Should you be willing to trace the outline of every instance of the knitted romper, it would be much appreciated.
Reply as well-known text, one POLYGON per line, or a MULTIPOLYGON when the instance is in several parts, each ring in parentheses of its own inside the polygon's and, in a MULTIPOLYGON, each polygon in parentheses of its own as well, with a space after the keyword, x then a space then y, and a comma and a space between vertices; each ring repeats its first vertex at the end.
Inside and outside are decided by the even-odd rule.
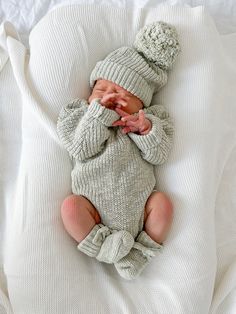
POLYGON ((164 107, 160 105, 153 105, 144 109, 145 115, 152 123, 152 128, 148 135, 140 135, 133 133, 123 134, 120 127, 112 127, 112 123, 121 118, 116 112, 100 105, 100 99, 94 99, 90 104, 85 100, 77 99, 64 107, 59 114, 57 125, 57 130, 59 137, 74 163, 74 167, 72 171, 72 193, 86 197, 91 202, 100 214, 102 224, 109 228, 110 232, 115 232, 121 230, 127 230, 135 239, 143 228, 143 224, 145 203, 155 187, 156 182, 154 172, 154 165, 162 164, 167 158, 171 145, 173 133, 172 122, 164 107))

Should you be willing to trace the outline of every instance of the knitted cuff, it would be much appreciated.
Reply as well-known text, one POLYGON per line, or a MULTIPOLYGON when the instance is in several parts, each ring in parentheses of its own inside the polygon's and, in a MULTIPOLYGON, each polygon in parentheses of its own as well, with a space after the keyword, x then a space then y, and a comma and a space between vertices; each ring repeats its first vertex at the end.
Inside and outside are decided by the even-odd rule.
POLYGON ((146 247, 151 248, 155 250, 161 250, 163 247, 163 245, 158 243, 153 240, 152 239, 145 231, 142 231, 138 236, 136 239, 136 241, 140 243, 146 247))
POLYGON ((58 117, 58 122, 60 122, 64 120, 66 118, 71 117, 75 118, 73 117, 81 116, 82 111, 83 112, 86 112, 88 105, 88 103, 84 100, 78 99, 76 99, 69 103, 60 110, 58 117))
POLYGON ((111 124, 120 118, 120 117, 115 111, 107 108, 103 106, 99 103, 100 101, 99 97, 98 99, 93 99, 91 103, 88 108, 88 114, 89 114, 96 118, 102 123, 106 126, 110 127, 111 126, 113 125, 111 124))
POLYGON ((96 224, 90 232, 86 237, 85 239, 81 241, 77 247, 78 249, 87 255, 91 257, 96 257, 106 236, 107 236, 111 233, 107 227, 101 224, 96 224))
POLYGON ((142 231, 137 238, 135 243, 133 247, 142 252, 143 255, 149 260, 153 257, 155 256, 157 251, 162 252, 163 248, 163 245, 160 244, 151 239, 151 237, 144 231, 142 231))
POLYGON ((162 129, 161 121, 159 118, 155 117, 152 115, 146 114, 145 117, 149 119, 152 123, 152 127, 149 133, 145 135, 141 135, 130 132, 128 134, 130 137, 142 151, 144 151, 152 148, 157 146, 157 145, 161 143, 163 130, 162 129))

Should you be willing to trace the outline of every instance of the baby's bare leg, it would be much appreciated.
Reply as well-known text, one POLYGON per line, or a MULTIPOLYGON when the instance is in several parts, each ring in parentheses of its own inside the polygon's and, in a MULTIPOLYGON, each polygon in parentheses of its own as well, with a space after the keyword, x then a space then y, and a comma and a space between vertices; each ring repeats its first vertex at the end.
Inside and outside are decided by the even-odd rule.
POLYGON ((95 208, 89 200, 84 197, 80 195, 76 195, 72 194, 65 199, 62 204, 61 208, 61 212, 62 218, 65 228, 70 235, 72 237, 78 242, 80 242, 86 237, 96 224, 100 223, 100 218, 99 214, 95 208))
POLYGON ((132 247, 134 242, 132 235, 128 232, 123 230, 112 233, 109 228, 101 224, 101 219, 98 212, 89 200, 82 196, 78 195, 71 195, 65 199, 62 205, 61 210, 62 219, 66 230, 79 244, 77 248, 81 251, 89 256, 94 257, 100 261, 108 263, 115 263, 129 253, 132 247), (100 241, 103 237, 103 241, 101 244, 100 241), (93 242, 97 236, 98 237, 96 241, 93 242))
POLYGON ((153 192, 148 199, 145 207, 144 218, 144 230, 156 243, 162 244, 166 238, 170 228, 172 222, 173 216, 173 207, 171 202, 165 194, 160 192, 153 192))

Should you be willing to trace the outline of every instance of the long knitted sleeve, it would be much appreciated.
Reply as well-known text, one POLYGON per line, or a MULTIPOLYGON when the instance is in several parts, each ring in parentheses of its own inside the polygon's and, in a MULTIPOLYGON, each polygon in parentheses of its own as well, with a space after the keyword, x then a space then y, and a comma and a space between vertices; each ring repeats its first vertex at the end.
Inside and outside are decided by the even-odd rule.
POLYGON ((174 130, 172 121, 169 115, 164 106, 160 105, 153 105, 148 108, 144 109, 145 115, 152 123, 152 129, 148 134, 144 135, 139 135, 132 132, 128 133, 129 137, 136 143, 137 147, 141 150, 141 154, 144 159, 154 165, 159 165, 165 162, 168 157, 169 152, 172 145, 173 135, 174 130))
POLYGON ((83 161, 99 153, 103 148, 105 143, 109 137, 111 130, 108 128, 111 127, 113 122, 119 119, 119 115, 114 111, 107 108, 99 104, 99 99, 94 99, 89 106, 87 101, 78 99, 62 108, 59 114, 57 125, 57 131, 60 139, 65 147, 73 158, 83 161))

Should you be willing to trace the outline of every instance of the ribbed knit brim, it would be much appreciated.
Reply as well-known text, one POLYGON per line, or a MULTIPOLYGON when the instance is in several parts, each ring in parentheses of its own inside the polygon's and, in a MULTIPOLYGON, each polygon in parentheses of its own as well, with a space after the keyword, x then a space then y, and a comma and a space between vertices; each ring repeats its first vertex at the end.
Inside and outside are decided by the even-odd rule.
POLYGON ((152 63, 148 62, 144 57, 133 48, 129 47, 121 47, 108 55, 104 60, 97 63, 90 76, 90 85, 92 89, 97 79, 105 79, 114 82, 139 98, 143 103, 145 107, 149 107, 154 92, 155 92, 165 84, 167 80, 167 75, 166 71, 159 68, 152 63))

